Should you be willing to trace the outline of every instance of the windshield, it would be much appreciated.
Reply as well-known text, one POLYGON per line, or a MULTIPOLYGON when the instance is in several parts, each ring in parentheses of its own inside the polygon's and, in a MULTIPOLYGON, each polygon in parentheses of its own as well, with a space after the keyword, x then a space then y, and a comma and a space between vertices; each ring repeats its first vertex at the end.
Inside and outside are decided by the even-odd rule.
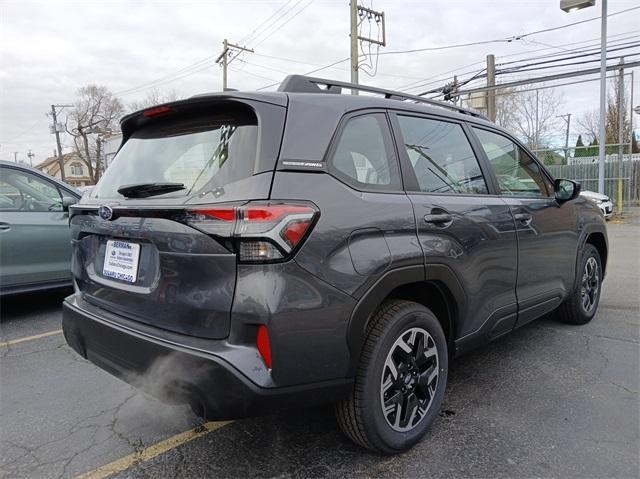
POLYGON ((121 148, 95 189, 90 196, 96 198, 106 198, 123 197, 118 191, 121 187, 140 184, 161 183, 176 183, 184 185, 184 189, 169 191, 153 196, 159 198, 190 196, 212 192, 253 175, 255 171, 257 148, 257 123, 251 120, 226 120, 172 123, 140 130, 134 133, 121 148))

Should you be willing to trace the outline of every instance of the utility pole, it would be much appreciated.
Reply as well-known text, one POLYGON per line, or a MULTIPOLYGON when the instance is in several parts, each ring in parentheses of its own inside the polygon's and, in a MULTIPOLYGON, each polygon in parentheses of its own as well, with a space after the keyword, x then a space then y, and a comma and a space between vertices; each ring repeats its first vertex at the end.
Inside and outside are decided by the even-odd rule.
POLYGON ((17 156, 19 152, 15 151, 14 154, 14 162, 17 163, 18 163, 17 156))
POLYGON ((558 118, 562 118, 566 123, 567 125, 565 139, 565 146, 564 150, 565 156, 565 160, 568 165, 569 151, 569 137, 570 127, 571 113, 568 113, 563 115, 559 115, 558 118))
POLYGON ((35 156, 34 152, 33 154, 30 148, 26 156, 30 159, 29 160, 30 166, 33 167, 33 163, 32 160, 35 156))
POLYGON ((221 64, 223 72, 222 87, 223 91, 227 90, 227 78, 228 74, 227 69, 229 64, 237 55, 243 51, 253 53, 255 50, 241 46, 229 43, 226 37, 223 41, 223 50, 215 61, 217 64, 221 64), (238 54, 230 59, 229 57, 233 50, 238 50, 238 54))
MULTIPOLYGON (((492 88, 487 91, 487 115, 490 121, 495 122, 496 120, 496 102, 495 89, 492 88)), ((495 57, 492 53, 486 56, 487 72, 487 87, 495 87, 495 57)))
POLYGON ((535 117, 535 148, 536 148, 535 152, 536 156, 538 155, 539 145, 539 89, 536 89, 536 94, 535 117))
MULTIPOLYGON (((358 5, 358 0, 350 0, 350 55, 351 65, 350 69, 351 75, 351 83, 355 84, 359 84, 359 57, 358 48, 359 42, 365 42, 384 47, 386 43, 385 16, 383 11, 376 11, 369 8, 358 5), (372 21, 375 21, 378 33, 376 37, 372 38, 359 34, 359 27, 361 22, 368 19, 370 26, 372 21)), ((357 96, 358 90, 352 90, 351 93, 357 96)), ((368 33, 371 35, 371 28, 368 33)))
MULTIPOLYGON (((358 9, 357 0, 350 0, 350 47, 351 69, 351 83, 356 84, 359 82, 358 75, 359 58, 358 51, 358 9)), ((352 90, 352 94, 358 94, 357 90, 352 90)))
POLYGON ((59 105, 51 104, 51 111, 53 122, 52 133, 54 133, 56 137, 57 150, 59 165, 61 175, 61 179, 64 183, 65 179, 64 164, 62 153, 62 149, 60 139, 60 130, 59 125, 57 119, 57 108, 60 108, 60 111, 66 107, 70 107, 73 105, 59 105))
POLYGON ((601 50, 600 54, 601 58, 600 73, 600 94, 599 117, 599 144, 598 193, 604 194, 605 190, 605 154, 606 132, 605 128, 606 112, 606 78, 607 62, 606 58, 607 54, 607 0, 601 0, 601 50))
POLYGON ((624 154, 623 145, 623 125, 625 108, 624 95, 624 58, 620 58, 620 67, 618 81, 618 176, 617 200, 618 208, 618 214, 622 214, 623 210, 623 152, 624 154))

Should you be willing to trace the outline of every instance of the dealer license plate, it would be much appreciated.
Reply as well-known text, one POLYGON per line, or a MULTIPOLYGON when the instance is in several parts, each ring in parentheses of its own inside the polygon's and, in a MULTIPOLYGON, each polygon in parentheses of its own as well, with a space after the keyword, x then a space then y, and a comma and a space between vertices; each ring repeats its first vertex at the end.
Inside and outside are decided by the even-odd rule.
POLYGON ((133 283, 137 280, 137 275, 140 251, 140 246, 139 244, 116 240, 107 241, 103 270, 103 276, 127 282, 133 283))

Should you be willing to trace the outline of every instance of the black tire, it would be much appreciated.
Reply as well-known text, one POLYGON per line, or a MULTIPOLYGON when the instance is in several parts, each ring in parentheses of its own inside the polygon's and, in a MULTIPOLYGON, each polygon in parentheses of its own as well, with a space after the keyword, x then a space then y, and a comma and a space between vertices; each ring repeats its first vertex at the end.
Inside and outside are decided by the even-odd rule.
POLYGON ((446 339, 439 321, 429 309, 420 304, 407 301, 392 300, 384 303, 374 315, 369 324, 359 363, 353 390, 349 398, 335 405, 336 416, 341 429, 354 442, 368 449, 385 454, 394 454, 408 450, 422 438, 439 413, 446 386, 448 369, 448 355, 446 339), (383 400, 395 406, 395 412, 383 412, 383 400), (404 346, 413 346, 414 350, 410 353, 403 350, 399 344, 400 340, 404 346), (394 354, 406 355, 398 363, 391 354, 393 348, 394 354), (390 364, 384 365, 390 357, 396 372, 395 379, 390 364), (402 422, 410 430, 400 431, 395 429, 402 427, 402 422), (387 388, 383 393, 383 381, 386 373, 387 388), (403 415, 403 409, 412 413, 403 415), (438 375, 432 380, 434 372, 438 375), (390 424, 392 417, 395 424, 390 424))
MULTIPOLYGON (((587 323, 592 320, 597 311, 602 288, 602 268, 601 259, 598 250, 591 244, 586 244, 581 253, 581 257, 577 271, 574 289, 568 298, 561 304, 556 312, 556 317, 561 321, 570 324, 582 325, 587 323), (585 291, 585 273, 588 263, 593 264, 594 260, 597 267, 595 273, 595 277, 597 290, 592 299, 590 292, 585 291), (587 299, 589 303, 588 307, 584 305, 587 299), (585 299, 585 294, 590 297, 585 299)), ((588 286, 592 287, 593 278, 588 286)))

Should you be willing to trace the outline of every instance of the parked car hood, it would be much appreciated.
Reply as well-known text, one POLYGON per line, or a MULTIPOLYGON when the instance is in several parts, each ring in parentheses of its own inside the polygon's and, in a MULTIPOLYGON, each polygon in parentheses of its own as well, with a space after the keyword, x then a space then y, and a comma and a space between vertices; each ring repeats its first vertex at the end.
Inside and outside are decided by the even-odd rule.
POLYGON ((588 198, 593 200, 608 201, 611 199, 606 195, 591 191, 587 190, 583 191, 581 191, 580 194, 581 195, 588 198))

